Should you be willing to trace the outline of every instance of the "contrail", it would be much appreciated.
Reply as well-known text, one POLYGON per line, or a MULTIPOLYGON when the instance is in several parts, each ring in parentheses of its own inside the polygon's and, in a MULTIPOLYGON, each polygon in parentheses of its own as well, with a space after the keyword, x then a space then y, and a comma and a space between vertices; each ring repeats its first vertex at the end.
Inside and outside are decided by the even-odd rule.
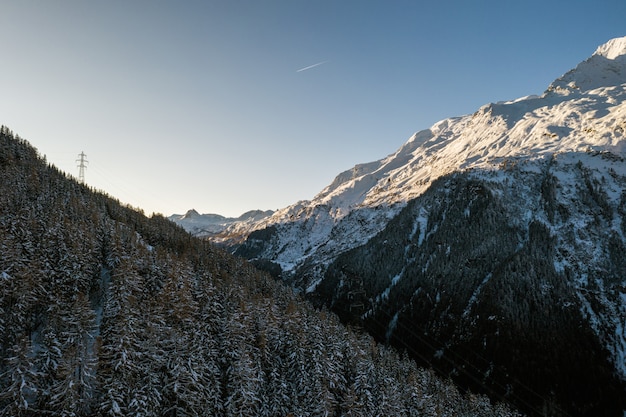
POLYGON ((330 61, 323 61, 318 63, 302 68, 297 70, 296 72, 300 72, 311 69, 318 66, 322 65, 330 61))

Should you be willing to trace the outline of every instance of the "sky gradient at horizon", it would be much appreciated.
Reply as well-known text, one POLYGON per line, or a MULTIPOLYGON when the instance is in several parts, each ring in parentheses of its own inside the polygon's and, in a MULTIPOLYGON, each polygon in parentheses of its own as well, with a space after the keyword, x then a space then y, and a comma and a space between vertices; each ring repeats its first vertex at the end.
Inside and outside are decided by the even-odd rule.
POLYGON ((0 77, 0 121, 44 153, 49 162, 78 177, 77 157, 83 150, 87 156, 86 183, 149 213, 180 214, 194 207, 199 212, 235 216, 252 209, 279 209, 302 199, 311 199, 339 174, 357 164, 379 159, 395 151, 416 131, 426 129, 441 119, 472 113, 485 104, 543 92, 549 83, 591 55, 601 43, 626 35, 626 1, 434 1, 279 0, 273 1, 127 1, 87 2, 70 0, 48 1, 5 1, 0 7, 0 34, 4 56, 0 77))

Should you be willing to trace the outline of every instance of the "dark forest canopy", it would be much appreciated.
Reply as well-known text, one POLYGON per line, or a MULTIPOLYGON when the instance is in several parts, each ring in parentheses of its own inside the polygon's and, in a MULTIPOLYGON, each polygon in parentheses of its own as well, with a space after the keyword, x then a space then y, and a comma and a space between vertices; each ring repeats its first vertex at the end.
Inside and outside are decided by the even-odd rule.
POLYGON ((460 393, 452 384, 436 377, 432 371, 418 368, 413 361, 340 324, 333 314, 313 309, 290 290, 248 265, 203 241, 197 240, 158 214, 149 218, 104 194, 76 182, 43 160, 34 148, 3 126, 0 130, 0 353, 0 416, 52 415, 65 416, 232 416, 328 415, 333 416, 517 416, 504 405, 492 405, 485 397, 460 393))

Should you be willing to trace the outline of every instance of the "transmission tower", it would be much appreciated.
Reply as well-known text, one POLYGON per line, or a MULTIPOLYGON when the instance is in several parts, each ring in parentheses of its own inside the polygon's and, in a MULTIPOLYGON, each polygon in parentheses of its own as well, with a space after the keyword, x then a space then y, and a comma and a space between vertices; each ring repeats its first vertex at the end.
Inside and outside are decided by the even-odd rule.
POLYGON ((84 183, 85 181, 85 171, 86 165, 88 162, 85 158, 87 155, 82 152, 78 155, 79 157, 80 158, 75 161, 80 164, 77 165, 79 169, 79 182, 84 183))

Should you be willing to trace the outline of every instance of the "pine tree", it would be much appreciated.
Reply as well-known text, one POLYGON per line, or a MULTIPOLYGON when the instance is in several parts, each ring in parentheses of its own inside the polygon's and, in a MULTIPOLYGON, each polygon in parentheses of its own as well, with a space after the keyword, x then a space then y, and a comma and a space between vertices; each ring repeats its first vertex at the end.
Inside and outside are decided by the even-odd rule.
POLYGON ((134 260, 125 255, 120 240, 116 240, 120 256, 115 262, 116 266, 110 274, 110 280, 107 284, 103 295, 105 299, 102 312, 103 316, 101 328, 101 344, 98 367, 99 385, 99 410, 102 415, 112 415, 127 414, 129 405, 133 399, 133 391, 139 382, 139 376, 141 372, 138 361, 142 350, 148 347, 140 345, 139 333, 144 324, 137 313, 139 306, 138 296, 141 279, 137 274, 133 267, 134 260))
POLYGON ((71 417, 89 414, 91 407, 91 400, 94 388, 95 354, 94 350, 95 342, 94 334, 95 326, 95 314, 91 309, 86 296, 79 292, 70 310, 60 311, 60 337, 63 348, 63 353, 58 368, 58 378, 52 386, 50 399, 52 408, 62 417, 71 417))
POLYGON ((6 360, 8 368, 3 375, 0 375, 0 380, 2 388, 0 392, 0 415, 7 416, 19 416, 34 415, 33 407, 36 403, 40 390, 38 385, 41 374, 36 369, 32 359, 32 351, 30 342, 27 336, 22 336, 17 342, 9 351, 6 360))

